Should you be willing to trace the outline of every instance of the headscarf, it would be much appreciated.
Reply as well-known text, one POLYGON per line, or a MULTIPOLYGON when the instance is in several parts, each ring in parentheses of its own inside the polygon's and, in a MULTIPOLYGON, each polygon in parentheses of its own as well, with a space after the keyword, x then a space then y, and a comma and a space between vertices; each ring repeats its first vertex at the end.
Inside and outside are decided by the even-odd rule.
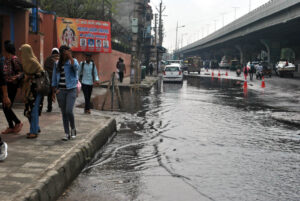
POLYGON ((25 44, 21 46, 21 53, 23 69, 25 73, 26 74, 31 75, 42 72, 44 70, 43 68, 34 54, 34 53, 30 45, 29 44, 25 44))
POLYGON ((32 90, 31 85, 32 87, 32 82, 34 82, 34 78, 30 76, 40 73, 44 70, 43 68, 34 54, 32 49, 30 45, 28 44, 23 44, 20 49, 21 50, 21 54, 22 60, 23 70, 26 75, 30 75, 27 78, 25 77, 23 85, 23 88, 25 97, 25 101, 27 104, 29 99, 30 100, 34 98, 32 94, 32 90))

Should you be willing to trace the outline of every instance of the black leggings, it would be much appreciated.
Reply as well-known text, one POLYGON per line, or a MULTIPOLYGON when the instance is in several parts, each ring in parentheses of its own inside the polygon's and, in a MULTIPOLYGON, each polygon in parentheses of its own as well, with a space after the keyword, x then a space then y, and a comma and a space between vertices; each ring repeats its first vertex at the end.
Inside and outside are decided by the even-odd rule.
POLYGON ((8 96, 11 102, 11 104, 10 108, 4 107, 3 103, 2 105, 3 111, 7 120, 9 127, 10 128, 14 128, 16 124, 19 124, 20 122, 20 121, 15 114, 12 109, 13 103, 17 93, 18 86, 14 84, 8 83, 7 86, 8 96))
POLYGON ((84 94, 85 102, 85 110, 89 110, 91 109, 91 105, 90 101, 93 87, 93 85, 88 85, 82 84, 82 89, 84 94))

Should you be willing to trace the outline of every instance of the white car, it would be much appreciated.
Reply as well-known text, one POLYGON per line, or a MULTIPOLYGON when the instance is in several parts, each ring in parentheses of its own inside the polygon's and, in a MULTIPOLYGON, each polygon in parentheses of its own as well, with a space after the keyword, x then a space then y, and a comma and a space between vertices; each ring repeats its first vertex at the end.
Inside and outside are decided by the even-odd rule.
POLYGON ((183 74, 182 72, 179 64, 170 64, 172 65, 167 65, 164 70, 163 75, 163 81, 166 82, 183 82, 183 74))

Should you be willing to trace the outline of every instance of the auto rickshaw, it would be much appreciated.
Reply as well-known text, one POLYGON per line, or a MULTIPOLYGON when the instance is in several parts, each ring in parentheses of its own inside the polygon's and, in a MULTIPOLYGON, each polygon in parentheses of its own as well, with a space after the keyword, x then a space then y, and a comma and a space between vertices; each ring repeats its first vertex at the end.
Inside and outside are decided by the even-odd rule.
POLYGON ((263 70, 262 72, 264 76, 268 76, 271 77, 272 75, 272 68, 269 64, 268 62, 262 62, 263 70))

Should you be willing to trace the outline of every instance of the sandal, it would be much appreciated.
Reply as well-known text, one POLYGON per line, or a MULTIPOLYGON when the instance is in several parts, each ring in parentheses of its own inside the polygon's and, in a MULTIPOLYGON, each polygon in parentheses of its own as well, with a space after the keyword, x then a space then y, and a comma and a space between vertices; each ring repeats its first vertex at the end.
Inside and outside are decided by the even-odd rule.
POLYGON ((5 130, 0 133, 3 134, 10 134, 14 133, 14 129, 12 128, 6 128, 5 130))
POLYGON ((38 137, 38 134, 28 133, 27 136, 28 139, 33 139, 38 137))

